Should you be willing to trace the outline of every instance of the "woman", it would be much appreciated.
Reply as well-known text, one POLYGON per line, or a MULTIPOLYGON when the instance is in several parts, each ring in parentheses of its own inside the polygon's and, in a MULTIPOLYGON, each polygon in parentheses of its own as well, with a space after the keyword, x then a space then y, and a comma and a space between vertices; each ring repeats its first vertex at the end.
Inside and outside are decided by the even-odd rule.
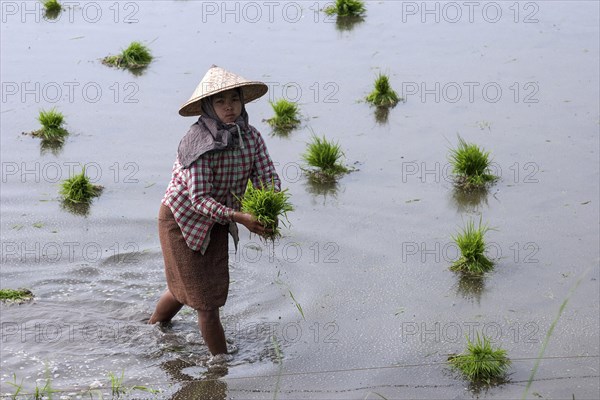
POLYGON ((190 98, 179 110, 181 116, 200 116, 180 142, 170 181, 159 212, 159 235, 165 263, 165 270, 168 289, 163 293, 148 323, 169 322, 185 304, 197 310, 199 327, 210 352, 214 355, 227 353, 226 341, 218 310, 226 303, 229 283, 228 258, 228 231, 232 235, 237 249, 237 222, 252 232, 261 235, 270 232, 250 214, 240 212, 237 198, 243 197, 249 178, 256 187, 271 181, 280 191, 280 181, 260 133, 249 124, 245 104, 264 95, 269 88, 262 82, 250 81, 214 65, 208 71, 190 98))

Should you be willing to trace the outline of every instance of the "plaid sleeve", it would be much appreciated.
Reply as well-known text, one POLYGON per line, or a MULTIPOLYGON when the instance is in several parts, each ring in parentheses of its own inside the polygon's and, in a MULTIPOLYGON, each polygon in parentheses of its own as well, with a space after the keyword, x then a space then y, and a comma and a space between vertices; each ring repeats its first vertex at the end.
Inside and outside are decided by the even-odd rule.
POLYGON ((257 142, 257 152, 251 174, 250 178, 254 187, 259 187, 263 184, 273 184, 278 192, 281 190, 281 184, 280 179, 276 171, 272 160, 269 155, 266 145, 262 137, 258 131, 254 130, 257 142))
POLYGON ((194 208, 197 212, 220 224, 225 224, 231 221, 234 210, 218 202, 211 196, 213 185, 213 176, 212 169, 210 165, 210 160, 206 157, 201 157, 188 168, 188 183, 189 197, 194 208))

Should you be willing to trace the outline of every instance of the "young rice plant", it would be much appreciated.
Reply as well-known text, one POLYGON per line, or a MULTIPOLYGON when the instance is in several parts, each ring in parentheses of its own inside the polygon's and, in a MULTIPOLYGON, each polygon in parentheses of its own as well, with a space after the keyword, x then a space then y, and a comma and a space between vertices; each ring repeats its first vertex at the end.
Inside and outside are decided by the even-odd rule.
POLYGON ((316 169, 308 171, 311 178, 318 182, 323 182, 334 181, 340 175, 349 172, 349 169, 340 162, 344 155, 339 144, 328 141, 325 137, 320 138, 313 135, 312 142, 307 145, 307 149, 303 156, 308 165, 316 169))
POLYGON ((33 299, 33 294, 30 290, 26 289, 0 289, 0 301, 5 302, 24 302, 33 299))
POLYGON ((483 334, 483 340, 477 332, 477 338, 474 344, 467 336, 467 348, 465 352, 449 358, 449 362, 452 367, 458 370, 469 380, 473 383, 482 383, 489 384, 500 381, 504 378, 511 364, 511 362, 507 356, 506 350, 499 348, 494 349, 491 344, 490 339, 483 334))
POLYGON ((456 176, 455 181, 458 187, 469 190, 475 188, 483 187, 488 183, 495 181, 497 177, 489 173, 490 169, 491 161, 489 157, 490 153, 485 151, 474 144, 467 143, 459 136, 459 143, 457 149, 451 149, 449 157, 449 161, 453 168, 453 172, 456 176))
POLYGON ((486 226, 482 226, 480 221, 478 227, 475 227, 474 223, 471 219, 467 223, 462 232, 452 237, 461 252, 461 257, 449 268, 454 271, 464 272, 476 275, 480 275, 492 269, 494 264, 485 256, 486 245, 484 239, 484 235, 490 228, 486 226))
POLYGON ((43 0, 42 2, 44 7, 47 14, 56 15, 60 12, 62 8, 60 3, 56 0, 43 0))
POLYGON ((38 120, 43 127, 37 131, 33 132, 33 136, 38 136, 45 140, 53 142, 62 142, 68 133, 62 126, 64 122, 64 115, 53 108, 53 109, 47 111, 41 110, 38 116, 38 120))
POLYGON ((102 186, 93 185, 85 175, 85 167, 81 173, 70 178, 62 182, 60 192, 65 202, 72 203, 90 203, 93 198, 99 196, 102 189, 102 186))
POLYGON ((146 67, 153 59, 149 49, 144 45, 139 42, 132 42, 129 46, 118 55, 108 56, 103 59, 103 63, 107 65, 131 69, 138 69, 146 67))
POLYGON ((359 0, 336 0, 335 4, 325 8, 324 11, 327 15, 333 15, 337 14, 337 16, 342 17, 358 17, 363 16, 366 10, 365 6, 363 1, 359 0))
POLYGON ((298 108, 297 104, 291 102, 284 99, 281 99, 274 103, 270 103, 275 113, 275 116, 267 121, 270 125, 276 129, 283 130, 290 130, 295 128, 300 122, 298 115, 298 108))
POLYGON ((289 195, 286 189, 282 191, 276 191, 273 184, 269 185, 262 184, 260 188, 255 188, 249 180, 244 196, 240 200, 241 206, 241 210, 252 215, 262 224, 272 232, 264 235, 265 239, 274 241, 276 238, 281 237, 281 232, 278 226, 279 217, 283 216, 287 219, 287 213, 293 211, 293 207, 289 200, 289 195))
POLYGON ((402 100, 392 88, 389 82, 389 77, 383 74, 379 74, 376 80, 374 86, 374 90, 366 97, 366 101, 378 107, 395 107, 398 102, 402 100))

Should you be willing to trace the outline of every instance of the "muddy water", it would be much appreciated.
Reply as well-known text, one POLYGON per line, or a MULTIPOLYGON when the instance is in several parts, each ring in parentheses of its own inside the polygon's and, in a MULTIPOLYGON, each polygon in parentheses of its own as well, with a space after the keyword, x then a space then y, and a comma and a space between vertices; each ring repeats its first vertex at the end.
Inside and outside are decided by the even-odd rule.
POLYGON ((414 2, 369 2, 366 21, 345 29, 316 12, 315 2, 253 3, 167 2, 73 3, 55 23, 36 19, 34 3, 3 3, 1 151, 2 161, 1 288, 28 287, 37 295, 34 303, 2 307, 1 393, 13 392, 13 373, 28 391, 47 376, 65 398, 74 398, 98 380, 102 392, 110 395, 109 373, 124 374, 124 386, 145 385, 162 393, 130 392, 129 398, 357 398, 508 398, 520 397, 546 334, 568 292, 580 281, 555 329, 531 390, 546 398, 595 398, 598 387, 598 200, 598 4, 594 2, 478 3, 474 9, 429 2, 430 15, 414 2), (245 233, 238 253, 231 252, 232 285, 223 317, 228 337, 238 350, 226 372, 207 371, 207 351, 198 334, 193 311, 185 308, 167 329, 144 325, 164 285, 162 260, 156 230, 156 216, 179 140, 193 120, 179 117, 176 112, 212 62, 269 84, 271 99, 283 97, 300 102, 305 126, 285 137, 274 136, 262 120, 272 115, 266 98, 248 106, 252 123, 262 131, 296 207, 285 237, 271 249, 245 233), (473 332, 483 332, 508 351, 513 363, 509 382, 479 394, 443 365, 449 354, 460 352, 473 332), (500 181, 478 199, 453 192, 445 159, 458 134, 491 150, 500 181), (463 280, 447 269, 457 255, 450 238, 470 217, 496 228, 487 235, 497 268, 480 281, 463 280), (332 187, 312 187, 300 173, 301 154, 313 131, 340 141, 348 163, 357 169, 332 187), (84 216, 71 213, 60 206, 57 183, 84 162, 90 175, 105 190, 84 216), (38 109, 54 106, 65 114, 70 135, 61 150, 42 150, 38 140, 20 133, 37 129, 38 109), (98 60, 135 40, 148 42, 157 59, 141 76, 106 67, 98 60), (378 71, 390 74, 392 84, 405 98, 381 124, 363 101, 378 71))

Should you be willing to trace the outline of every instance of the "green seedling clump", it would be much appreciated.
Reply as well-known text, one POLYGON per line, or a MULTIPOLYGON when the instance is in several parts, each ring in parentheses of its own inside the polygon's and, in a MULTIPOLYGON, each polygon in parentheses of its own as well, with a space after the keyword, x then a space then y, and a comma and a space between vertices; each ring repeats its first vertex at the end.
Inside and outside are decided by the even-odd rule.
POLYGON ((336 14, 340 17, 358 17, 363 16, 366 10, 365 6, 363 1, 359 0, 336 0, 335 4, 328 7, 323 10, 328 15, 334 15, 336 14))
POLYGON ((60 4, 57 0, 43 0, 42 2, 45 9, 46 13, 51 14, 58 14, 61 10, 62 8, 60 4))
POLYGON ((475 227, 474 223, 471 219, 466 225, 462 232, 452 237, 461 252, 461 257, 449 268, 454 271, 463 272, 479 275, 492 269, 494 264, 485 256, 486 245, 484 239, 484 235, 490 228, 486 226, 482 226, 480 221, 479 226, 475 227))
POLYGON ((93 198, 99 196, 102 189, 102 186, 93 185, 85 175, 85 167, 81 173, 70 178, 62 182, 60 193, 62 196, 65 202, 78 204, 83 203, 90 203, 93 198))
POLYGON ((339 144, 327 141, 325 137, 320 138, 314 135, 312 142, 308 144, 306 153, 303 155, 303 159, 307 162, 309 166, 315 168, 308 171, 311 178, 318 182, 327 182, 334 181, 342 174, 349 172, 349 169, 340 162, 344 154, 340 148, 339 144))
POLYGON ((108 56, 103 59, 103 63, 107 65, 124 68, 133 69, 138 69, 146 67, 153 59, 149 49, 144 45, 139 42, 132 42, 129 47, 122 51, 120 55, 108 56))
POLYGON ((0 301, 5 302, 21 303, 33 299, 33 294, 30 290, 26 289, 0 289, 0 301))
POLYGON ((274 103, 270 103, 275 113, 275 116, 267 121, 270 125, 276 129, 283 130, 290 130, 295 128, 301 122, 298 118, 298 108, 297 104, 291 102, 284 99, 281 99, 274 103))
POLYGON ((491 161, 489 155, 490 153, 485 151, 474 144, 467 143, 459 136, 459 143, 457 149, 451 149, 449 161, 453 168, 453 172, 456 176, 455 182, 458 187, 469 190, 470 189, 485 187, 489 183, 493 182, 498 178, 490 173, 490 169, 491 161))
POLYGON ((483 383, 488 384, 501 381, 505 376, 511 364, 511 362, 507 356, 506 350, 499 348, 493 349, 489 338, 483 335, 483 341, 480 337, 478 332, 475 344, 468 338, 467 350, 463 353, 449 358, 450 365, 458 370, 468 379, 473 383, 483 383))
POLYGON ((260 188, 255 188, 249 180, 244 196, 240 200, 241 206, 241 210, 252 215, 272 233, 265 234, 265 238, 273 241, 277 238, 281 237, 281 232, 278 226, 279 217, 283 216, 287 219, 287 213, 293 211, 293 207, 289 200, 289 195, 286 189, 282 191, 276 191, 274 185, 268 185, 262 184, 260 188))
POLYGON ((47 111, 41 110, 39 114, 38 119, 42 126, 42 128, 37 131, 33 132, 33 135, 40 137, 45 140, 55 142, 62 142, 68 133, 62 126, 64 122, 64 115, 54 109, 47 111))
POLYGON ((374 90, 366 97, 366 101, 378 107, 395 107, 398 102, 402 100, 397 94, 391 87, 388 76, 380 73, 376 80, 374 86, 374 90))

